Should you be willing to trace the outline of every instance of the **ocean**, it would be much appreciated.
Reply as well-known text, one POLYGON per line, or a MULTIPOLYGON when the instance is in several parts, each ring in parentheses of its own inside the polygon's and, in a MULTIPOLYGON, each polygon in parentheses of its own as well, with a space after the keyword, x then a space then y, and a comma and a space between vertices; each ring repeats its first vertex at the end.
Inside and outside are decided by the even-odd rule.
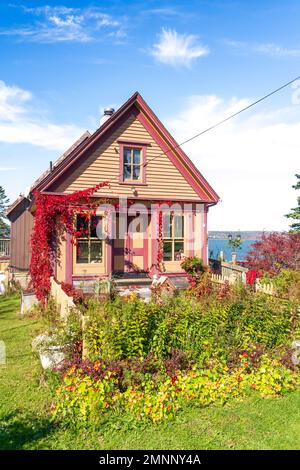
MULTIPOLYGON (((218 259, 219 255, 220 255, 220 251, 223 251, 223 254, 226 261, 231 261, 231 256, 232 248, 229 247, 228 243, 228 239, 208 239, 208 248, 209 258, 218 259)), ((237 251, 237 260, 243 260, 249 250, 251 246, 256 240, 243 240, 241 247, 237 251)))

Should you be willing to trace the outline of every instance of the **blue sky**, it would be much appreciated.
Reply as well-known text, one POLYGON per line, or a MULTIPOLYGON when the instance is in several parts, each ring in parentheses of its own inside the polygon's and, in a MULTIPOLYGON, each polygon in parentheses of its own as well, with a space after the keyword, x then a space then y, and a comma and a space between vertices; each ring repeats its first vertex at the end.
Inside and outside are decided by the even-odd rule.
MULTIPOLYGON (((300 74, 300 1, 172 1, 61 1, 0 1, 0 182, 12 200, 21 192, 86 129, 92 131, 97 127, 103 107, 120 105, 137 89, 177 139, 182 141, 281 84, 300 74)), ((283 216, 296 202, 296 192, 290 187, 294 182, 294 173, 300 171, 300 82, 289 88, 231 122, 186 146, 185 150, 221 196, 222 201, 210 214, 210 229, 265 229, 270 230, 287 229, 288 221, 283 216)))

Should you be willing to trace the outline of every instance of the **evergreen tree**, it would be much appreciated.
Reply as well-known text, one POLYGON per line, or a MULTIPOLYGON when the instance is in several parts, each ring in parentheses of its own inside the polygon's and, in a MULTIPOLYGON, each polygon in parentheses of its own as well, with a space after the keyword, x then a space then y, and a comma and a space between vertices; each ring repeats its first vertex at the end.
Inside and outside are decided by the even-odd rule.
POLYGON ((0 186, 0 238, 2 238, 9 237, 10 233, 10 228, 7 222, 6 214, 5 216, 7 206, 9 201, 2 186, 0 186))
MULTIPOLYGON (((296 207, 291 209, 291 213, 287 214, 286 217, 289 218, 293 219, 296 221, 294 223, 290 225, 290 232, 293 233, 299 233, 300 231, 300 196, 298 196, 297 200, 298 206, 296 207)), ((295 189, 298 190, 300 189, 300 174, 295 175, 298 180, 295 185, 291 186, 295 189)))

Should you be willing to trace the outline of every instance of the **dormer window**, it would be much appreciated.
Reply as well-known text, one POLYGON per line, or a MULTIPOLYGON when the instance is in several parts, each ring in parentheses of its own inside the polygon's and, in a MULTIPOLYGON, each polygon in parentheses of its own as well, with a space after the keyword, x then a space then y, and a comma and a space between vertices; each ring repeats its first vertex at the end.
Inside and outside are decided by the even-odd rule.
POLYGON ((118 140, 119 148, 120 168, 119 166, 120 173, 119 178, 119 182, 125 184, 144 185, 146 184, 146 161, 147 147, 152 144, 146 142, 134 141, 118 140))
POLYGON ((141 181, 141 174, 142 148, 132 147, 127 147, 123 146, 123 181, 141 181))

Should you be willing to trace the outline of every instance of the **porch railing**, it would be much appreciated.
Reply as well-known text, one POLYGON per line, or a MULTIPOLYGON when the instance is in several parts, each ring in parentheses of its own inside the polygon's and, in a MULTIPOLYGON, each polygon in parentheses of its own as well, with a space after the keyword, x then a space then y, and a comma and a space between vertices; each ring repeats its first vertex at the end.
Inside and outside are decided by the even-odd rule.
POLYGON ((0 239, 0 257, 9 257, 10 255, 10 239, 0 239))

